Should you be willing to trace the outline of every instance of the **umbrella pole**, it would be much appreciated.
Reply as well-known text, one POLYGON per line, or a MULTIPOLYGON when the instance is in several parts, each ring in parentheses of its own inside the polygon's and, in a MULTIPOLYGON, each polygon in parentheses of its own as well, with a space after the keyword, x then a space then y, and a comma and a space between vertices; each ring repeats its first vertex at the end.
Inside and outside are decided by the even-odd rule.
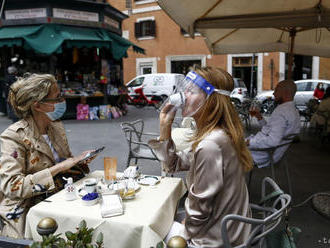
POLYGON ((296 33, 296 29, 294 28, 292 29, 291 29, 289 33, 290 33, 290 47, 288 61, 288 72, 287 79, 290 80, 292 79, 292 72, 293 58, 294 54, 293 52, 294 48, 294 44, 296 33))

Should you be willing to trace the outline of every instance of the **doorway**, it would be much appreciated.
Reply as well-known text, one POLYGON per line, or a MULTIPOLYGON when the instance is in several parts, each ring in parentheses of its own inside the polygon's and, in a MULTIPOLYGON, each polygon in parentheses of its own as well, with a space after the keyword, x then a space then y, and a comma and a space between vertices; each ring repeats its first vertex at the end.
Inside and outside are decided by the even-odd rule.
POLYGON ((251 56, 246 56, 242 57, 232 57, 232 74, 233 78, 238 78, 244 81, 244 82, 249 93, 250 95, 252 91, 253 97, 257 92, 257 84, 258 58, 256 55, 254 58, 251 56), (252 84, 251 82, 252 79, 252 84), (251 89, 252 86, 252 90, 251 89))
MULTIPOLYGON (((311 56, 298 55, 294 55, 292 69, 292 80, 311 79, 312 77, 312 71, 313 57, 311 56)), ((288 55, 286 52, 285 61, 285 77, 287 80, 288 64, 288 55)))

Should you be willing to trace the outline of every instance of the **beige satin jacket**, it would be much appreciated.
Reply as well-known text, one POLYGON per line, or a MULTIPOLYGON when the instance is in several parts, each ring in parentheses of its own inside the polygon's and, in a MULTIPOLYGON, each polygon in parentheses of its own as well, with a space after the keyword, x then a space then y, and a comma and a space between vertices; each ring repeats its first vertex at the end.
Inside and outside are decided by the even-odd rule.
MULTIPOLYGON (((18 121, 7 128, 0 136, 1 155, 0 162, 0 217, 2 221, 2 225, 0 225, 0 235, 16 238, 24 238, 25 220, 29 208, 45 198, 47 192, 54 192, 60 189, 62 185, 61 177, 64 175, 60 173, 54 180, 48 168, 56 163, 50 148, 43 137, 40 134, 36 125, 32 118, 27 119, 18 121)), ((64 159, 72 156, 69 147, 64 128, 60 121, 56 121, 51 123, 48 131, 48 135, 54 148, 57 152, 60 158, 64 159)))
MULTIPOLYGON (((223 244, 221 233, 221 221, 223 217, 229 214, 236 214, 247 217, 251 216, 248 193, 244 177, 244 172, 229 138, 222 130, 218 129, 213 131, 201 141, 194 152, 189 148, 183 151, 175 153, 175 146, 172 140, 164 141, 150 140, 149 144, 153 149, 162 162, 163 168, 170 172, 184 170, 188 170, 186 181, 188 190, 188 196, 185 202, 185 210, 186 214, 185 225, 185 233, 191 243, 199 247, 222 248, 223 244)), ((237 245, 247 238, 250 232, 251 226, 236 222, 229 222, 228 227, 230 240, 233 246, 237 245)))

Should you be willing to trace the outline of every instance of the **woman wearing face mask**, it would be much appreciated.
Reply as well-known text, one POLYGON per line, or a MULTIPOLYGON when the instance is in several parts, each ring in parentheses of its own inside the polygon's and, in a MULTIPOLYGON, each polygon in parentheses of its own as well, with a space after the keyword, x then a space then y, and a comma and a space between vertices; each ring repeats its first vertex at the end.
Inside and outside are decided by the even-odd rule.
POLYGON ((78 156, 73 157, 70 150, 63 125, 58 119, 63 115, 66 109, 66 104, 64 99, 60 95, 60 90, 53 75, 46 74, 33 74, 18 79, 10 88, 9 99, 11 105, 21 120, 8 127, 0 136, 1 145, 0 172, 0 235, 16 238, 23 238, 24 232, 26 215, 30 207, 44 199, 48 195, 62 189, 63 185, 62 176, 70 176, 75 179, 82 178, 89 170, 86 164, 79 164, 79 162, 89 151, 84 152, 78 156))
POLYGON ((320 101, 321 99, 322 101, 325 91, 323 85, 323 83, 318 83, 316 88, 315 88, 313 96, 315 97, 313 98, 320 101))
MULTIPOLYGON (((220 224, 223 217, 229 214, 236 214, 249 217, 250 213, 248 193, 244 178, 245 172, 252 168, 252 158, 244 142, 242 125, 229 96, 234 86, 232 77, 222 69, 207 67, 189 72, 184 81, 178 85, 178 93, 169 97, 169 101, 163 107, 160 114, 160 139, 148 141, 161 161, 165 171, 170 172, 188 170, 186 180, 188 191, 188 195, 185 201, 185 219, 180 223, 175 221, 165 241, 174 235, 182 235, 193 245, 200 247, 223 247, 220 224), (176 153, 175 145, 171 138, 171 126, 177 108, 182 108, 182 117, 191 116, 196 120, 197 129, 191 141, 192 145, 184 150, 176 153)), ((229 238, 233 246, 240 244, 246 239, 250 231, 250 225, 237 222, 228 222, 228 229, 229 238)))

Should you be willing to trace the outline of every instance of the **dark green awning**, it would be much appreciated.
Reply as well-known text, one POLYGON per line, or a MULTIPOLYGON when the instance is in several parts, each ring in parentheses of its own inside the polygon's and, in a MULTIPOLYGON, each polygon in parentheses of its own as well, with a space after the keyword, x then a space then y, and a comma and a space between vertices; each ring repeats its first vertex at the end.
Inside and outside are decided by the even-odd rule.
POLYGON ((8 27, 0 28, 0 47, 5 46, 23 46, 27 49, 32 49, 39 53, 46 54, 57 53, 62 51, 62 44, 66 44, 67 47, 105 47, 111 50, 114 58, 117 59, 127 56, 127 50, 131 45, 135 52, 144 53, 144 49, 140 48, 129 41, 107 30, 98 28, 97 29, 89 28, 77 27, 55 24, 42 24, 44 25, 30 26, 8 27))

